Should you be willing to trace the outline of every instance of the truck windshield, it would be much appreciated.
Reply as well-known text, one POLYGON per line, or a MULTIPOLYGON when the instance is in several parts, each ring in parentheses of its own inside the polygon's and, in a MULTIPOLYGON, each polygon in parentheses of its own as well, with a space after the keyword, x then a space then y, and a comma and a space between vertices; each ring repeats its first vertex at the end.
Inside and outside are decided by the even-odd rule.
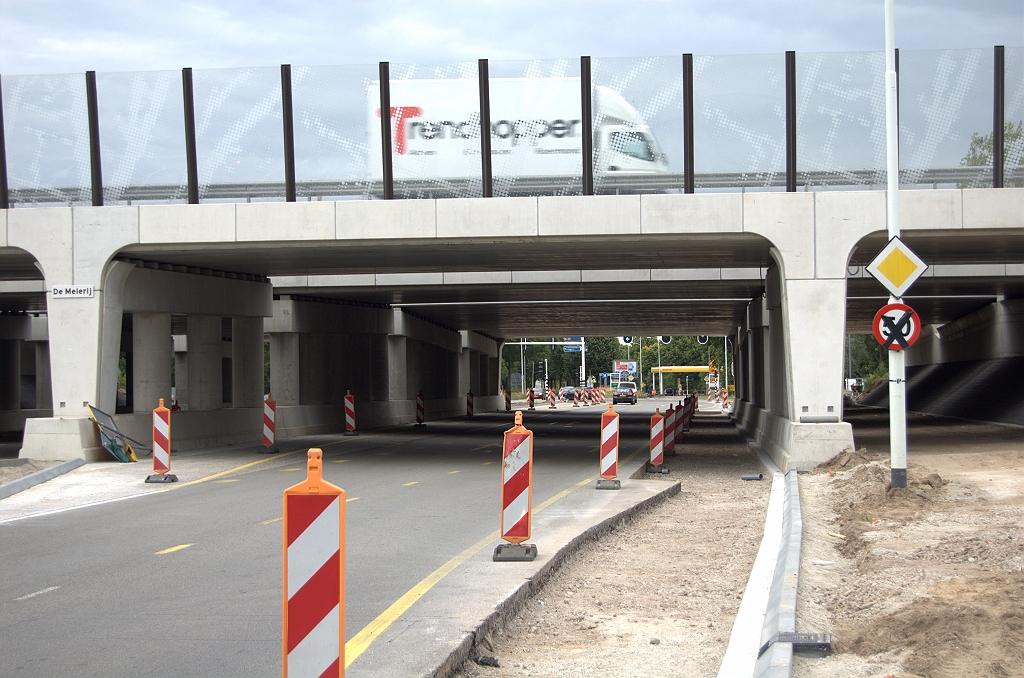
POLYGON ((615 132, 611 135, 610 142, 610 147, 628 156, 642 160, 649 161, 655 161, 655 156, 647 140, 643 134, 639 132, 615 132))

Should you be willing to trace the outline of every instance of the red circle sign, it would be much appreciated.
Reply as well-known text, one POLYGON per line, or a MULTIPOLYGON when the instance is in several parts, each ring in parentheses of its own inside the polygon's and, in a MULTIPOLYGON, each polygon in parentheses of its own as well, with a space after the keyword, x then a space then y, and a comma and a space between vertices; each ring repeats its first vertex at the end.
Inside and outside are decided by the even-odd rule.
POLYGON ((919 316, 911 307, 901 303, 892 303, 883 307, 876 313, 872 325, 873 333, 877 341, 885 348, 896 351, 908 348, 914 344, 920 335, 921 323, 919 316))

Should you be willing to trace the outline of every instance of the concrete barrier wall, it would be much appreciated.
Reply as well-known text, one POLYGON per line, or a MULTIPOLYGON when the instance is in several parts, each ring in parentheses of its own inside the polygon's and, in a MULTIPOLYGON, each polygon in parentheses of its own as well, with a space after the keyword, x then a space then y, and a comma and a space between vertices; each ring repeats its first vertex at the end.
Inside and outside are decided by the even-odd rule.
POLYGON ((16 410, 0 411, 0 433, 5 433, 19 431, 24 431, 26 420, 33 418, 53 417, 52 409, 27 409, 25 410, 16 410))

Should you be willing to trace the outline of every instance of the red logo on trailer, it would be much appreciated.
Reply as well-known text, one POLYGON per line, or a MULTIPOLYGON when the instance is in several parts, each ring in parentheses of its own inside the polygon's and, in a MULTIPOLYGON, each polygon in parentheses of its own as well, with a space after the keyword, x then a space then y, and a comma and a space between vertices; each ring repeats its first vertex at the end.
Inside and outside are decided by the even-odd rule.
POLYGON ((883 307, 876 313, 872 325, 873 332, 876 339, 882 347, 892 351, 905 350, 914 344, 919 337, 921 329, 921 322, 917 313, 910 307, 901 303, 891 303, 883 307))

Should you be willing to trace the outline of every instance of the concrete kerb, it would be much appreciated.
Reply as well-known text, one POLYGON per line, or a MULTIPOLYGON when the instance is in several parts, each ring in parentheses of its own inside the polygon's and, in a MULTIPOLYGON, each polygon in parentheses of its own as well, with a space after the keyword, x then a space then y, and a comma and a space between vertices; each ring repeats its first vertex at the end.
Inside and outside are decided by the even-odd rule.
POLYGON ((0 499, 6 498, 64 474, 85 464, 85 459, 75 458, 35 472, 0 486, 0 499))
POLYGON ((640 514, 680 493, 681 483, 675 482, 662 491, 587 529, 557 551, 540 569, 495 606, 494 611, 466 636, 462 644, 430 675, 442 678, 453 674, 460 669, 465 662, 480 654, 486 654, 478 650, 480 640, 487 637, 494 631, 505 628, 514 617, 572 555, 588 544, 630 522, 640 514))

